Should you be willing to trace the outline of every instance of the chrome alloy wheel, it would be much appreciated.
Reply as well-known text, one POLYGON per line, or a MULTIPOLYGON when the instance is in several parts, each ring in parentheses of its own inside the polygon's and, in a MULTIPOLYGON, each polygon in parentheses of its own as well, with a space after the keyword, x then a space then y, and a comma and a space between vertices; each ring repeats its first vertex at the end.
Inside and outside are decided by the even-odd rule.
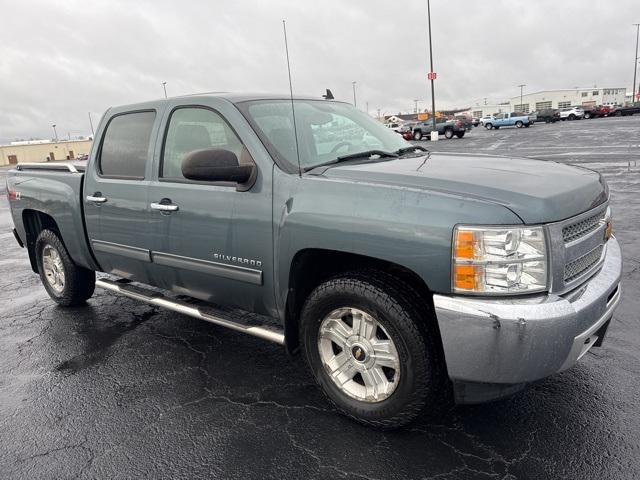
POLYGON ((49 284, 54 291, 59 294, 63 292, 65 284, 65 273, 63 263, 59 252, 52 245, 47 245, 43 248, 42 255, 42 262, 46 279, 49 284))
POLYGON ((341 308, 331 312, 321 323, 318 336, 318 347, 322 363, 328 375, 339 389, 352 398, 367 402, 380 402, 389 397, 395 390, 399 382, 401 372, 399 356, 393 341, 379 322, 366 312, 355 308, 341 308))

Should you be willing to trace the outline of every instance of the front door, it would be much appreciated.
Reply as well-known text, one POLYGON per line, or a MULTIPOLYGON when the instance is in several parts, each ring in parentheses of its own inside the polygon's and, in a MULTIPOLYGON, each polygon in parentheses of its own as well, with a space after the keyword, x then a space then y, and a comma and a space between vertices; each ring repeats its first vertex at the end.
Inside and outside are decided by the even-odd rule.
POLYGON ((84 203, 87 231, 94 254, 103 271, 134 280, 148 282, 148 268, 150 261, 150 241, 148 195, 148 170, 152 161, 153 134, 156 120, 156 111, 151 110, 128 113, 119 113, 113 116, 102 133, 101 142, 91 160, 92 166, 87 171, 84 193, 84 203))
POLYGON ((237 306, 249 310, 266 313, 273 302, 273 292, 271 206, 271 170, 258 168, 256 183, 247 191, 240 191, 235 183, 196 182, 185 179, 181 172, 181 162, 189 152, 205 148, 219 148, 233 152, 240 163, 255 163, 247 148, 219 110, 213 108, 216 104, 212 99, 213 107, 178 104, 167 116, 167 124, 157 168, 157 181, 152 182, 149 189, 149 200, 152 206, 151 219, 156 234, 152 256, 153 282, 173 291, 220 304, 237 306))

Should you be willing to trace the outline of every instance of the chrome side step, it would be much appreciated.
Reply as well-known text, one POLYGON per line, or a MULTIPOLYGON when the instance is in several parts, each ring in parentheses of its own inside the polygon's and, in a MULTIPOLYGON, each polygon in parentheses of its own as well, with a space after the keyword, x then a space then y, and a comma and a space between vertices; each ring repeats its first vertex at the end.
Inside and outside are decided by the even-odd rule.
POLYGON ((285 344, 285 339, 283 330, 267 324, 263 325, 259 325, 252 323, 245 323, 237 322, 214 314, 211 308, 209 312, 202 311, 205 309, 197 305, 193 305, 176 299, 169 298, 158 292, 137 287, 131 284, 118 282, 102 278, 96 280, 96 287, 100 287, 149 304, 164 308, 196 318, 237 331, 251 335, 283 345, 285 344))

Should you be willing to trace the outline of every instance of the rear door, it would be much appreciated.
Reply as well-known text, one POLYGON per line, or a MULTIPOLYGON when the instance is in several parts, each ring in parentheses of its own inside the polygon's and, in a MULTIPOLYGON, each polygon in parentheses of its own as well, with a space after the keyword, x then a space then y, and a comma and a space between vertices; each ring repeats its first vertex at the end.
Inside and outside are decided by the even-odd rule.
POLYGON ((149 182, 148 177, 152 162, 154 141, 160 118, 157 109, 142 110, 114 113, 98 133, 99 144, 92 154, 91 162, 87 170, 84 191, 84 206, 87 232, 93 252, 103 271, 134 280, 148 283, 149 272, 151 232, 149 228, 148 190, 149 182))
POLYGON ((149 188, 149 205, 165 205, 162 209, 151 209, 151 221, 155 235, 152 251, 152 266, 155 283, 179 293, 225 305, 232 305, 260 313, 275 314, 275 304, 273 281, 272 198, 271 183, 273 162, 237 110, 232 104, 222 99, 209 98, 192 101, 174 100, 167 110, 162 128, 162 137, 158 141, 154 179, 149 188), (238 189, 235 183, 206 182, 187 180, 181 173, 181 162, 189 152, 204 148, 215 148, 229 150, 235 154, 240 164, 256 164, 257 174, 255 182, 249 190, 238 189), (244 132, 244 139, 239 135, 238 130, 244 132))

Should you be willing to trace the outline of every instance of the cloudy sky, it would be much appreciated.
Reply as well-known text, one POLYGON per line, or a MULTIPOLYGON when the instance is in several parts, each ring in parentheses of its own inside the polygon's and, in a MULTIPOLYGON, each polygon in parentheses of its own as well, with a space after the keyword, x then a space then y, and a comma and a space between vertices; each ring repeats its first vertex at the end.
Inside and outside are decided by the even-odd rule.
MULTIPOLYGON (((217 0, 60 1, 0 0, 0 143, 21 138, 50 138, 54 122, 60 136, 90 134, 88 111, 96 122, 107 107, 163 97, 162 82, 166 82, 169 96, 211 91, 287 92, 288 88, 281 21, 286 18, 295 92, 320 95, 329 86, 337 98, 352 101, 352 81, 356 81, 358 106, 375 114, 378 109, 388 114, 413 110, 414 99, 420 99, 421 110, 431 101, 427 80, 428 58, 426 0, 221 1, 217 0)), ((640 22, 639 0, 532 0, 432 0, 432 17, 437 107, 465 107, 484 100, 503 100, 519 93, 518 84, 526 83, 526 91, 580 86, 631 87, 635 44, 635 22, 640 22)))

